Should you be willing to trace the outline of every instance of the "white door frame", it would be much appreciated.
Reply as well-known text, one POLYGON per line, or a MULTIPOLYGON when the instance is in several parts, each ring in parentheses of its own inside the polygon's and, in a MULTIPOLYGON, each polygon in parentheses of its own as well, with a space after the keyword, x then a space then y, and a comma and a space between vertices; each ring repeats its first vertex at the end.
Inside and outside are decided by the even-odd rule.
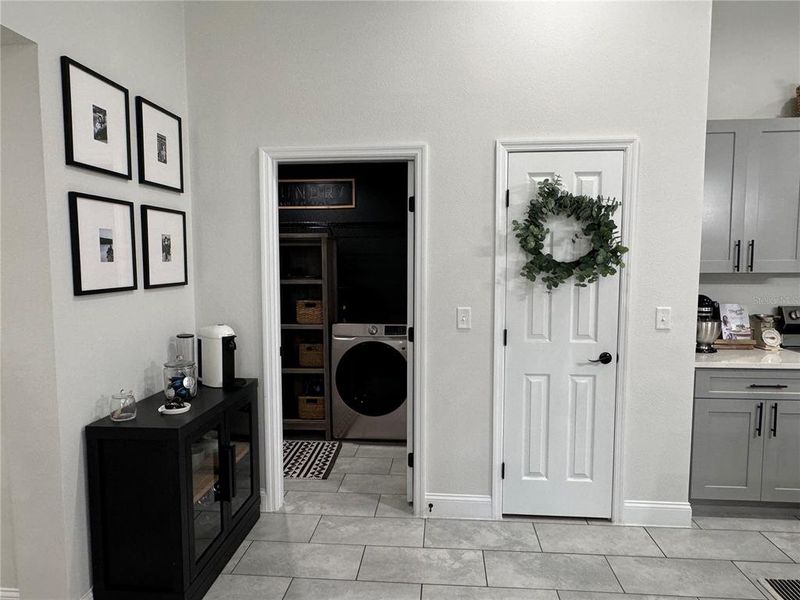
POLYGON ((415 514, 420 515, 425 497, 426 465, 425 423, 426 409, 426 379, 425 364, 427 333, 427 144, 415 144, 345 147, 259 148, 262 314, 263 385, 262 390, 264 455, 264 468, 262 472, 261 512, 277 511, 282 505, 284 495, 282 442, 283 438, 281 395, 279 249, 278 186, 278 165, 285 163, 413 161, 415 182, 415 236, 414 245, 415 257, 414 322, 414 340, 413 367, 414 371, 413 402, 414 439, 413 500, 415 514))
MULTIPOLYGON (((623 151, 623 210, 622 243, 629 247, 634 236, 636 208, 636 186, 638 167, 638 139, 634 137, 627 138, 539 140, 527 141, 496 141, 496 203, 494 333, 493 398, 493 446, 492 509, 494 518, 502 518, 502 493, 501 464, 503 460, 503 430, 505 366, 503 339, 506 317, 506 192, 508 188, 507 173, 508 155, 513 152, 550 151, 623 151)), ((628 383, 626 378, 628 359, 630 273, 632 258, 631 253, 625 255, 626 266, 620 274, 619 328, 616 395, 615 404, 615 428, 612 494, 612 522, 620 522, 623 514, 623 459, 624 403, 628 383)))

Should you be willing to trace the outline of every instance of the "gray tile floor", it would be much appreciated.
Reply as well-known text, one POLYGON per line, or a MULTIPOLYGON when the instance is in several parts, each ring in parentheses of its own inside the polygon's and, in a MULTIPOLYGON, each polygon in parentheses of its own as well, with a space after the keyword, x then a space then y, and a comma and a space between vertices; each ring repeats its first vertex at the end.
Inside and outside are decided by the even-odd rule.
POLYGON ((282 512, 263 515, 206 596, 206 600, 647 600, 715 599, 764 600, 754 581, 761 577, 800 578, 800 513, 779 518, 696 517, 693 529, 600 526, 608 522, 579 519, 513 518, 500 521, 476 521, 414 518, 405 497, 404 448, 387 445, 345 443, 328 481, 286 481, 285 507, 282 512))

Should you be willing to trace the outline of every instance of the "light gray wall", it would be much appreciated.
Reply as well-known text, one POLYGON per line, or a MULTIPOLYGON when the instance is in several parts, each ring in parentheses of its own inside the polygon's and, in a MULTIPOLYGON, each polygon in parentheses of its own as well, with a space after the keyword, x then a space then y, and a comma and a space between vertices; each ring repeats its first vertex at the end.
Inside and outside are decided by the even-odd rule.
MULTIPOLYGON (((162 364, 168 357, 169 338, 177 332, 194 329, 194 284, 191 269, 188 287, 142 290, 139 204, 146 203, 187 211, 188 231, 192 231, 191 182, 183 195, 137 184, 135 130, 131 132, 133 144, 133 182, 65 165, 62 102, 59 58, 63 53, 130 89, 131 124, 134 125, 133 99, 138 94, 183 117, 184 132, 192 130, 187 112, 183 5, 179 2, 2 2, 2 24, 38 43, 45 178, 55 346, 55 378, 49 378, 50 412, 57 415, 58 427, 50 434, 60 439, 61 477, 64 510, 60 515, 68 535, 66 558, 70 598, 79 598, 90 588, 90 577, 83 427, 108 411, 108 396, 123 387, 132 389, 138 399, 159 390, 162 364), (82 297, 73 296, 67 194, 70 189, 134 202, 139 290, 82 297)), ((184 139, 184 172, 191 173, 191 153, 184 139)), ((192 241, 189 235, 189 261, 192 268, 192 241)))
POLYGON ((641 140, 636 233, 629 259, 632 273, 630 346, 625 439, 625 499, 687 501, 693 366, 693 346, 698 270, 711 3, 281 3, 187 2, 186 21, 194 196, 197 207, 197 323, 227 322, 238 332, 238 365, 242 375, 261 376, 261 318, 257 150, 258 146, 333 146, 426 141, 430 147, 428 369, 428 492, 488 495, 491 481, 491 394, 494 245, 494 140, 636 135, 641 140), (673 306, 675 326, 671 332, 654 332, 655 306, 673 306), (454 309, 461 305, 473 306, 473 329, 465 336, 455 331, 454 309))
MULTIPOLYGON (((794 1, 716 1, 713 2, 708 106, 709 119, 768 118, 793 115, 795 89, 800 83, 800 2, 794 1)), ((700 278, 700 292, 722 302, 743 304, 752 312, 769 312, 784 304, 800 304, 800 275, 702 274, 700 278)))
POLYGON ((714 1, 713 6, 710 72, 708 103, 709 119, 768 118, 793 115, 795 89, 800 83, 800 1, 714 1))
POLYGON ((0 53, 2 147, 0 157, 2 180, 0 268, 2 272, 0 288, 0 315, 2 338, 0 395, 2 407, 3 556, 2 587, 23 588, 26 598, 60 598, 67 593, 66 539, 61 474, 61 450, 56 399, 56 381, 51 274, 47 242, 48 219, 44 181, 43 143, 40 111, 37 48, 33 43, 3 28, 2 36, 4 44, 0 53), (47 553, 41 552, 43 540, 47 540, 47 553), (14 526, 6 528, 10 515, 14 526))

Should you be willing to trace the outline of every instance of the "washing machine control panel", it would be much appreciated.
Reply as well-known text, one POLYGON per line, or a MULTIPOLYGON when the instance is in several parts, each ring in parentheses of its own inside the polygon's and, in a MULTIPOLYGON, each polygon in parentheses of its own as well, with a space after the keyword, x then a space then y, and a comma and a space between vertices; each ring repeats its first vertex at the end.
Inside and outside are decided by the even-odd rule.
POLYGON ((370 325, 368 329, 368 333, 371 335, 375 335, 379 333, 379 329, 377 325, 370 325))
POLYGON ((389 336, 406 336, 407 332, 407 327, 404 325, 384 325, 384 335, 389 336))

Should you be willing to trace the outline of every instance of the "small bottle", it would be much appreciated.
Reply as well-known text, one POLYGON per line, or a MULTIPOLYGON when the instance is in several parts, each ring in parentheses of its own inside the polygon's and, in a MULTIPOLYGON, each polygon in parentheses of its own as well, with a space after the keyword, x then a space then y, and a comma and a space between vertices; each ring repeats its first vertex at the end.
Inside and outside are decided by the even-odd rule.
POLYGON ((117 422, 130 420, 136 418, 136 401, 132 391, 126 391, 122 389, 117 393, 112 395, 110 403, 110 419, 117 422))

